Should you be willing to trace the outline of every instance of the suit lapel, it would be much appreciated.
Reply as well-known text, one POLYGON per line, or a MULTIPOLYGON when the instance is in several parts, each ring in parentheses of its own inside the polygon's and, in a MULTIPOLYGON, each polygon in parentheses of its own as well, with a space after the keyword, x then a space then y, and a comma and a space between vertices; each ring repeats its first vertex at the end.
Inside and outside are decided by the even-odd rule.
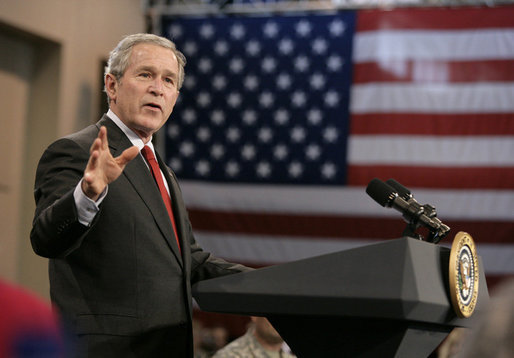
MULTIPOLYGON (((137 192, 152 214, 159 228, 180 265, 183 265, 181 254, 176 242, 168 214, 158 189, 152 176, 141 155, 139 155, 127 165, 122 173, 132 185, 137 192)), ((114 124, 106 115, 97 125, 105 125, 108 131, 108 136, 109 146, 114 157, 118 156, 126 149, 132 145, 128 138, 124 134, 119 127, 114 124)))

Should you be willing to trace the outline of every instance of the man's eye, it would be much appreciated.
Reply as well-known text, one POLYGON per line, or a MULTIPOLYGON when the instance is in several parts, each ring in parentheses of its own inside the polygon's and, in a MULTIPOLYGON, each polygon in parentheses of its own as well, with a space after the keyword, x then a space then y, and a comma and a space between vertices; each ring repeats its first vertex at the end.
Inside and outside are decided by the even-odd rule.
POLYGON ((141 73, 140 76, 145 78, 149 78, 150 76, 150 74, 148 73, 141 73))

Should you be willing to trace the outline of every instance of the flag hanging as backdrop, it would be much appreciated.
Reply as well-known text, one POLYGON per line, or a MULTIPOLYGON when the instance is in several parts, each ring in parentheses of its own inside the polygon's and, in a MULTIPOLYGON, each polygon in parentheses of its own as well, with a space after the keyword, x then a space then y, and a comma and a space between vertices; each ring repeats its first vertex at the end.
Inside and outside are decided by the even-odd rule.
POLYGON ((188 58, 185 83, 173 113, 165 128, 166 160, 179 178, 196 237, 205 249, 227 259, 258 266, 279 263, 346 249, 373 242, 400 237, 405 225, 398 212, 381 207, 365 194, 365 187, 372 178, 394 178, 409 188, 420 203, 436 206, 438 217, 453 230, 441 244, 449 244, 458 231, 467 231, 474 237, 488 277, 492 280, 514 274, 514 6, 493 8, 432 8, 352 11, 264 16, 230 16, 162 17, 162 33, 176 43, 188 58))

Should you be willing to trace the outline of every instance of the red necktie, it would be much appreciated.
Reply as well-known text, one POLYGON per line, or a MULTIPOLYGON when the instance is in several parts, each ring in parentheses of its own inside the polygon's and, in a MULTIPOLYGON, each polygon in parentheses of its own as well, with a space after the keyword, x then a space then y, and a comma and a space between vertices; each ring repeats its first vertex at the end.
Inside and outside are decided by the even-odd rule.
POLYGON ((180 245, 177 233, 176 228, 174 217, 172 209, 171 199, 166 189, 158 163, 150 147, 144 146, 141 152, 146 160, 150 167, 151 172, 156 182, 159 189, 160 193, 169 215, 172 226, 177 242, 178 246, 180 250, 180 245))

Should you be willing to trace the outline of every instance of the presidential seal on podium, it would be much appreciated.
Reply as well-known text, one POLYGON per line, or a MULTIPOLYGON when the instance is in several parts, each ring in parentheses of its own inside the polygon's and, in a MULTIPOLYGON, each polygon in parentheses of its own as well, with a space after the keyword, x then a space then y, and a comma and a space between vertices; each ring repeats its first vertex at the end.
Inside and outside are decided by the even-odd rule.
POLYGON ((477 301, 479 281, 479 274, 478 259, 474 242, 472 236, 465 232, 458 232, 455 237, 452 246, 450 254, 449 273, 450 297, 454 310, 458 317, 463 318, 468 318, 473 314, 477 301))

